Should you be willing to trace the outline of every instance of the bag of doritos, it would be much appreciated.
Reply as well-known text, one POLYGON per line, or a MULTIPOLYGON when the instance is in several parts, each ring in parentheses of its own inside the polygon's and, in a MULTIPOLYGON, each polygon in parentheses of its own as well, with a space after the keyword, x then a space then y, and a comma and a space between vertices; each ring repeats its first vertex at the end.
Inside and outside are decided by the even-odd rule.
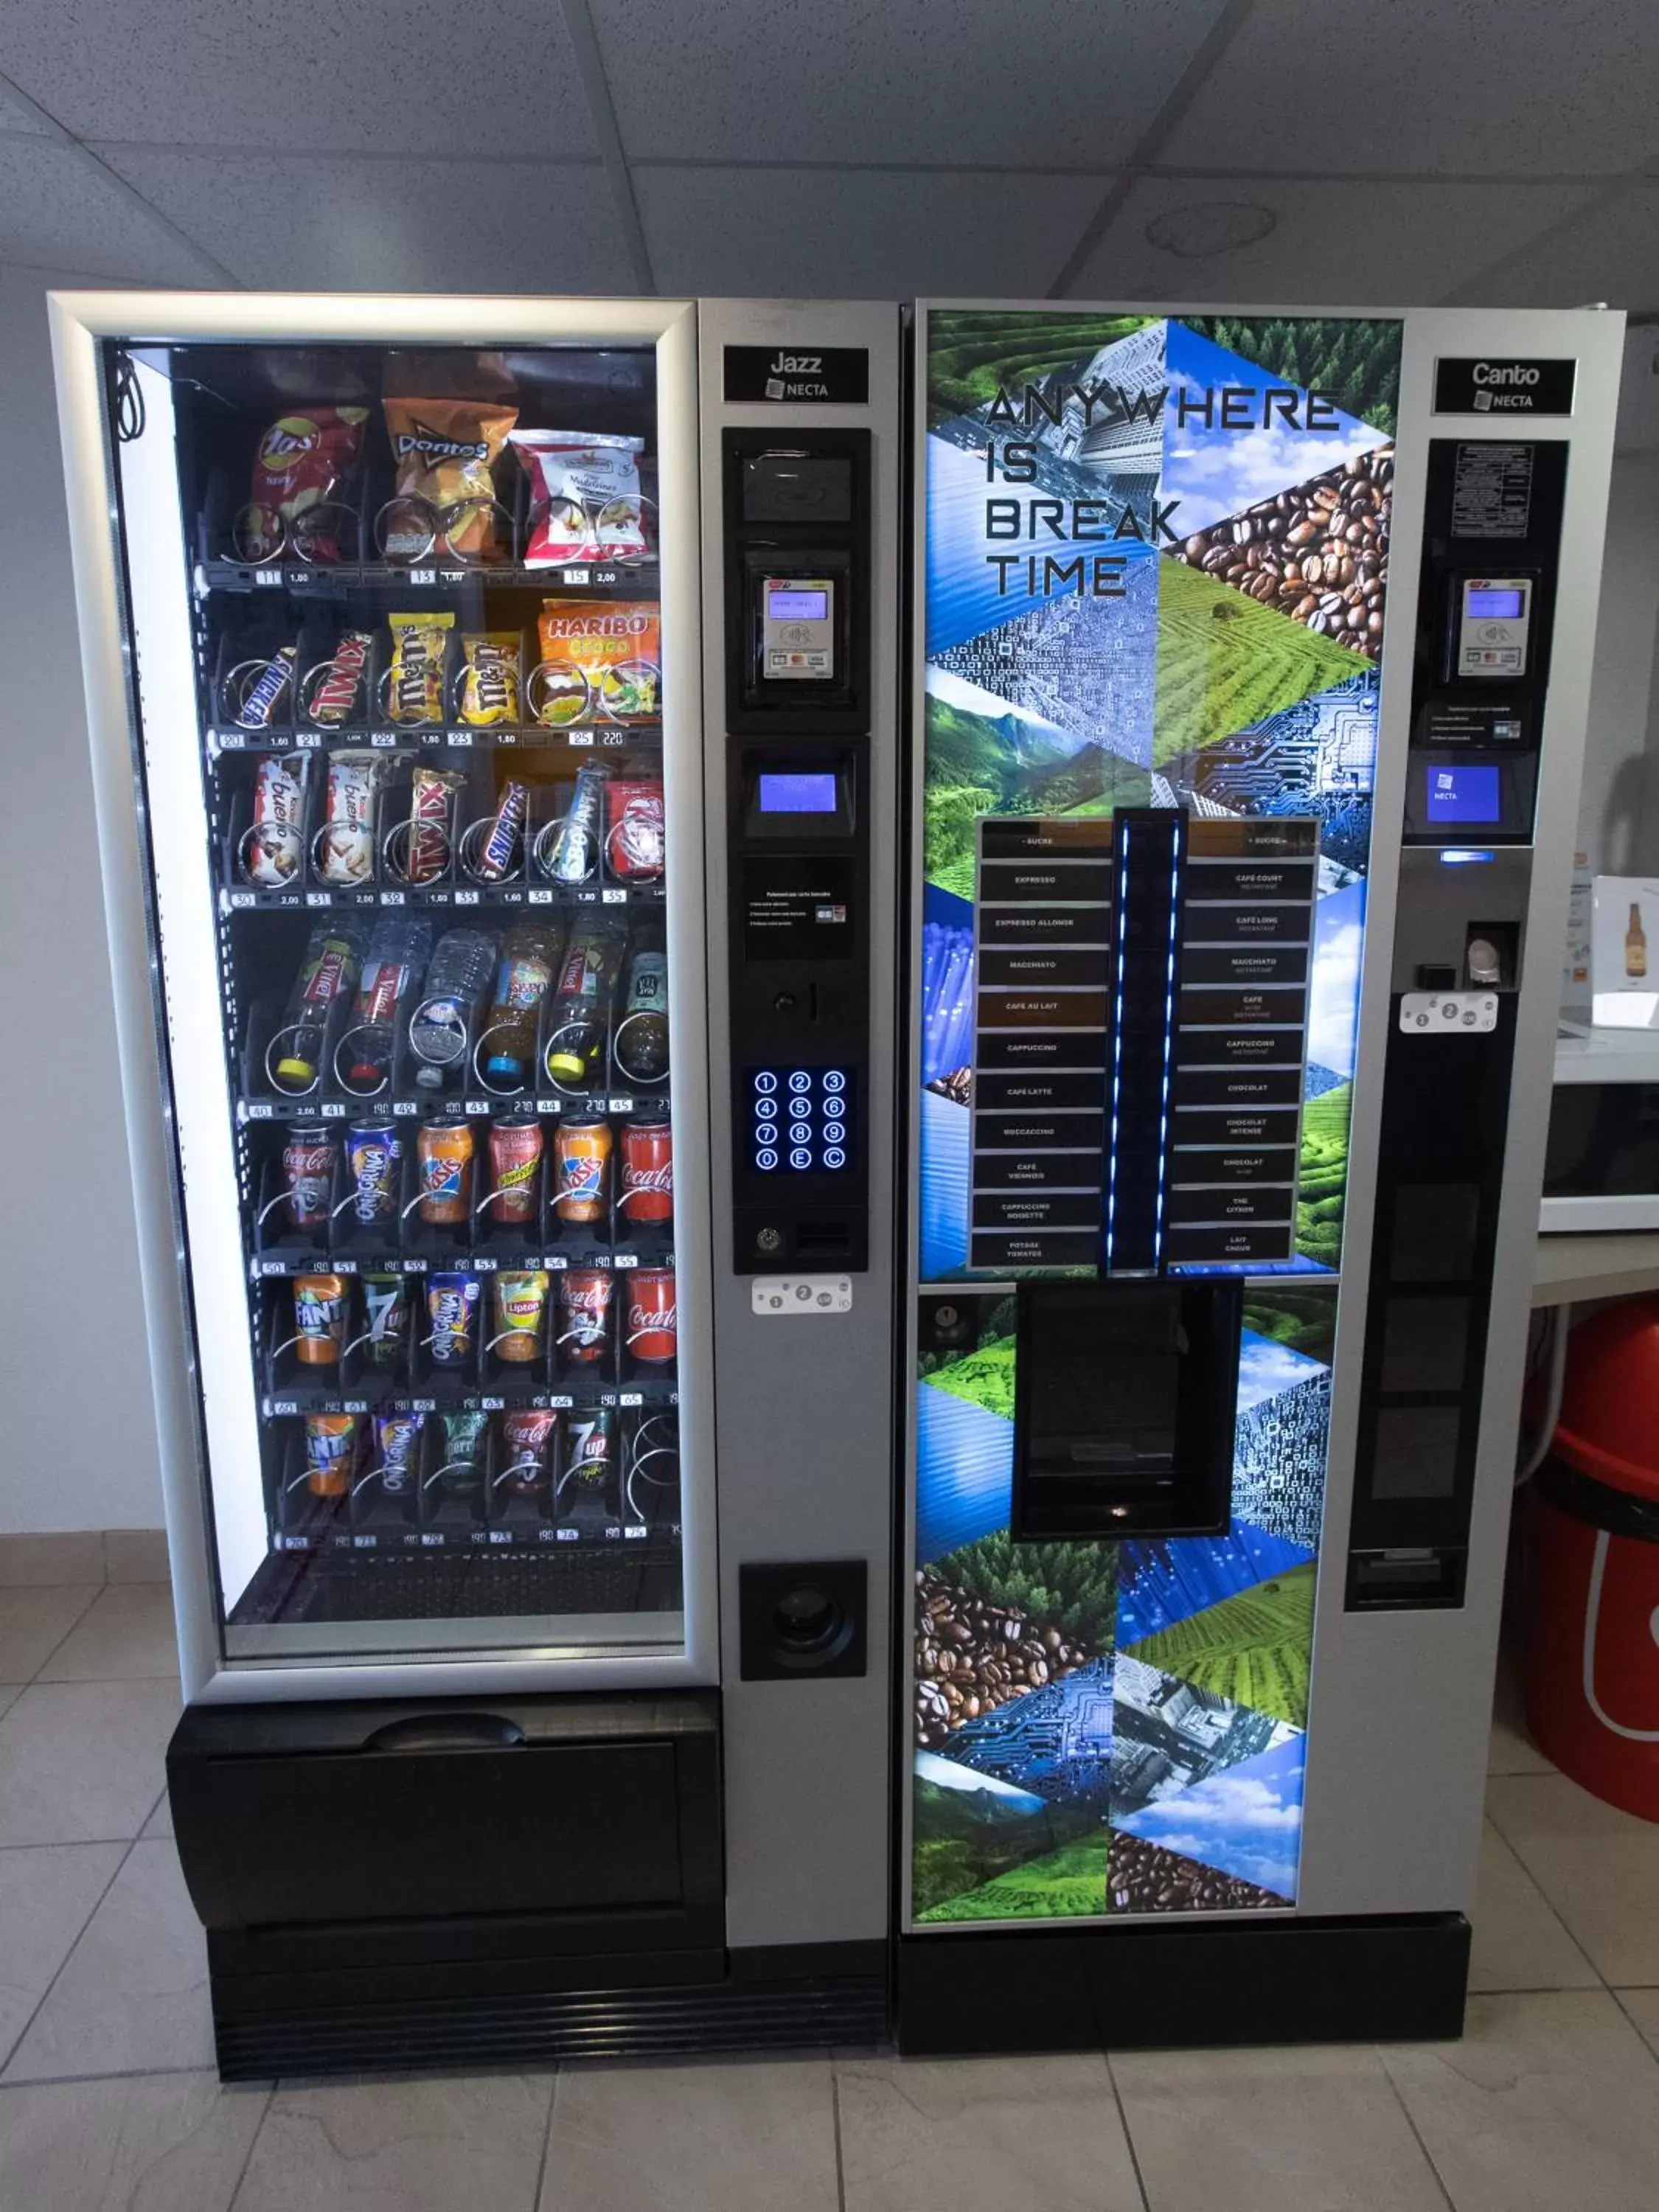
POLYGON ((459 559, 478 561, 492 557, 497 539, 492 466, 517 418, 516 408, 472 399, 387 398, 383 403, 395 467, 396 494, 387 513, 383 549, 388 558, 420 558, 440 537, 447 550, 459 559), (423 510, 435 510, 436 524, 423 510))

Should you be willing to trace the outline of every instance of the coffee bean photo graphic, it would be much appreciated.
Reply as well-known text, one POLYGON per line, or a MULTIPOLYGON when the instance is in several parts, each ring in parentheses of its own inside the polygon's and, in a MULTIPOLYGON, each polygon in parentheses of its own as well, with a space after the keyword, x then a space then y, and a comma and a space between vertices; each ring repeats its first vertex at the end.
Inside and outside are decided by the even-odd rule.
POLYGON ((1184 562, 1340 644, 1374 659, 1382 652, 1394 461, 1393 448, 1383 447, 1185 539, 1178 555, 1184 562))

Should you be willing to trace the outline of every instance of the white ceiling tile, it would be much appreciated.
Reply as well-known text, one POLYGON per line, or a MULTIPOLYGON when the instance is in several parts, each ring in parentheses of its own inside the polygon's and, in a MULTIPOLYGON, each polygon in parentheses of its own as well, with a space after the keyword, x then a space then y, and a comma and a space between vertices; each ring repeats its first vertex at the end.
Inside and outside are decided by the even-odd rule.
POLYGON ((0 261, 72 269, 84 275, 125 277, 139 283, 199 284, 205 272, 159 224, 153 223, 108 179, 75 151, 48 138, 0 138, 0 261))
POLYGON ((123 175, 249 285, 262 288, 380 290, 623 293, 635 288, 604 173, 594 167, 283 157, 265 158, 125 148, 100 149, 123 175))
POLYGON ((616 112, 629 159, 1080 166, 1106 172, 1121 163, 1222 9, 1217 0, 591 0, 616 112))
POLYGON ((1595 197, 1592 187, 1556 185, 1320 184, 1261 179, 1232 180, 1162 178, 1141 179, 1070 289, 1075 298, 1212 302, 1217 304, 1409 306, 1432 303, 1502 256, 1595 197), (1160 235, 1197 243, 1232 226, 1245 233, 1273 216, 1273 229, 1251 243, 1206 253, 1180 253, 1152 241, 1160 235))
POLYGON ((589 113, 556 0, 282 0, 282 4, 224 5, 222 0, 73 0, 68 7, 30 0, 0 0, 0 46, 7 76, 77 137, 106 140, 237 148, 251 173, 266 149, 461 153, 526 151, 571 159, 596 150, 589 113))
POLYGON ((1506 267, 1475 279, 1459 297, 1471 304, 1527 307, 1576 307, 1600 301, 1632 312, 1659 311, 1659 181, 1597 204, 1556 234, 1540 240, 1506 267))
POLYGON ((907 298, 964 291, 983 296, 1042 296, 1106 189, 1104 179, 1043 176, 1019 179, 907 173, 655 168, 635 172, 635 186, 658 288, 663 292, 753 296, 907 298))
POLYGON ((1249 169, 1577 174, 1624 171, 1659 154, 1659 9, 1651 0, 1595 0, 1591 6, 1551 0, 1260 0, 1159 155, 1160 163, 1249 169))
POLYGON ((0 85, 0 132, 23 132, 32 135, 51 135, 33 109, 14 96, 3 85, 0 85))

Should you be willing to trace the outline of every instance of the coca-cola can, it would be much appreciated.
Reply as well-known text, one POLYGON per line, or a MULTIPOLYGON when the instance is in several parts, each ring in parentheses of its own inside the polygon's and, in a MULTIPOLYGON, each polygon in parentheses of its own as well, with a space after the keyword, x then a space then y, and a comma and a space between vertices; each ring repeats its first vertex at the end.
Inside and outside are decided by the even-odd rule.
POLYGON ((663 1222, 672 1219, 673 1209, 673 1145, 672 1124, 666 1121, 625 1123, 621 1135, 622 1182, 619 1207, 630 1224, 663 1222))
POLYGON ((665 1269, 636 1269, 629 1274, 625 1340, 635 1358, 648 1364, 663 1364, 674 1361, 677 1352, 677 1308, 674 1270, 665 1269))
POLYGON ((567 1362, 590 1366, 603 1360, 608 1349, 613 1278, 608 1269, 572 1268, 559 1275, 560 1349, 567 1362))
POLYGON ((289 1228, 300 1232, 325 1230, 329 1223, 331 1186, 338 1156, 339 1138, 326 1124, 294 1123, 289 1126, 281 1160, 287 1194, 286 1212, 289 1228))

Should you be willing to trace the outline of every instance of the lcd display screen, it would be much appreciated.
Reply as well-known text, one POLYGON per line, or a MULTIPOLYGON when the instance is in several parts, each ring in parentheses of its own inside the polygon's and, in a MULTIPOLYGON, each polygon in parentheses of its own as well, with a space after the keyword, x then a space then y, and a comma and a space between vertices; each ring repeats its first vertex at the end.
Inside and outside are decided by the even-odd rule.
POLYGON ((1502 620, 1521 618, 1524 610, 1524 592, 1519 589, 1469 588, 1464 594, 1464 611, 1466 619, 1490 618, 1502 620))
POLYGON ((761 814, 798 813, 825 814, 836 812, 838 804, 837 777, 834 771, 763 772, 758 778, 758 803, 761 814))
POLYGON ((770 620, 776 622, 790 621, 820 622, 829 618, 829 592, 825 590, 773 590, 768 592, 768 614, 770 620))
POLYGON ((1426 818, 1431 824, 1492 823, 1500 819, 1499 769, 1493 764, 1431 765, 1426 770, 1426 818))

